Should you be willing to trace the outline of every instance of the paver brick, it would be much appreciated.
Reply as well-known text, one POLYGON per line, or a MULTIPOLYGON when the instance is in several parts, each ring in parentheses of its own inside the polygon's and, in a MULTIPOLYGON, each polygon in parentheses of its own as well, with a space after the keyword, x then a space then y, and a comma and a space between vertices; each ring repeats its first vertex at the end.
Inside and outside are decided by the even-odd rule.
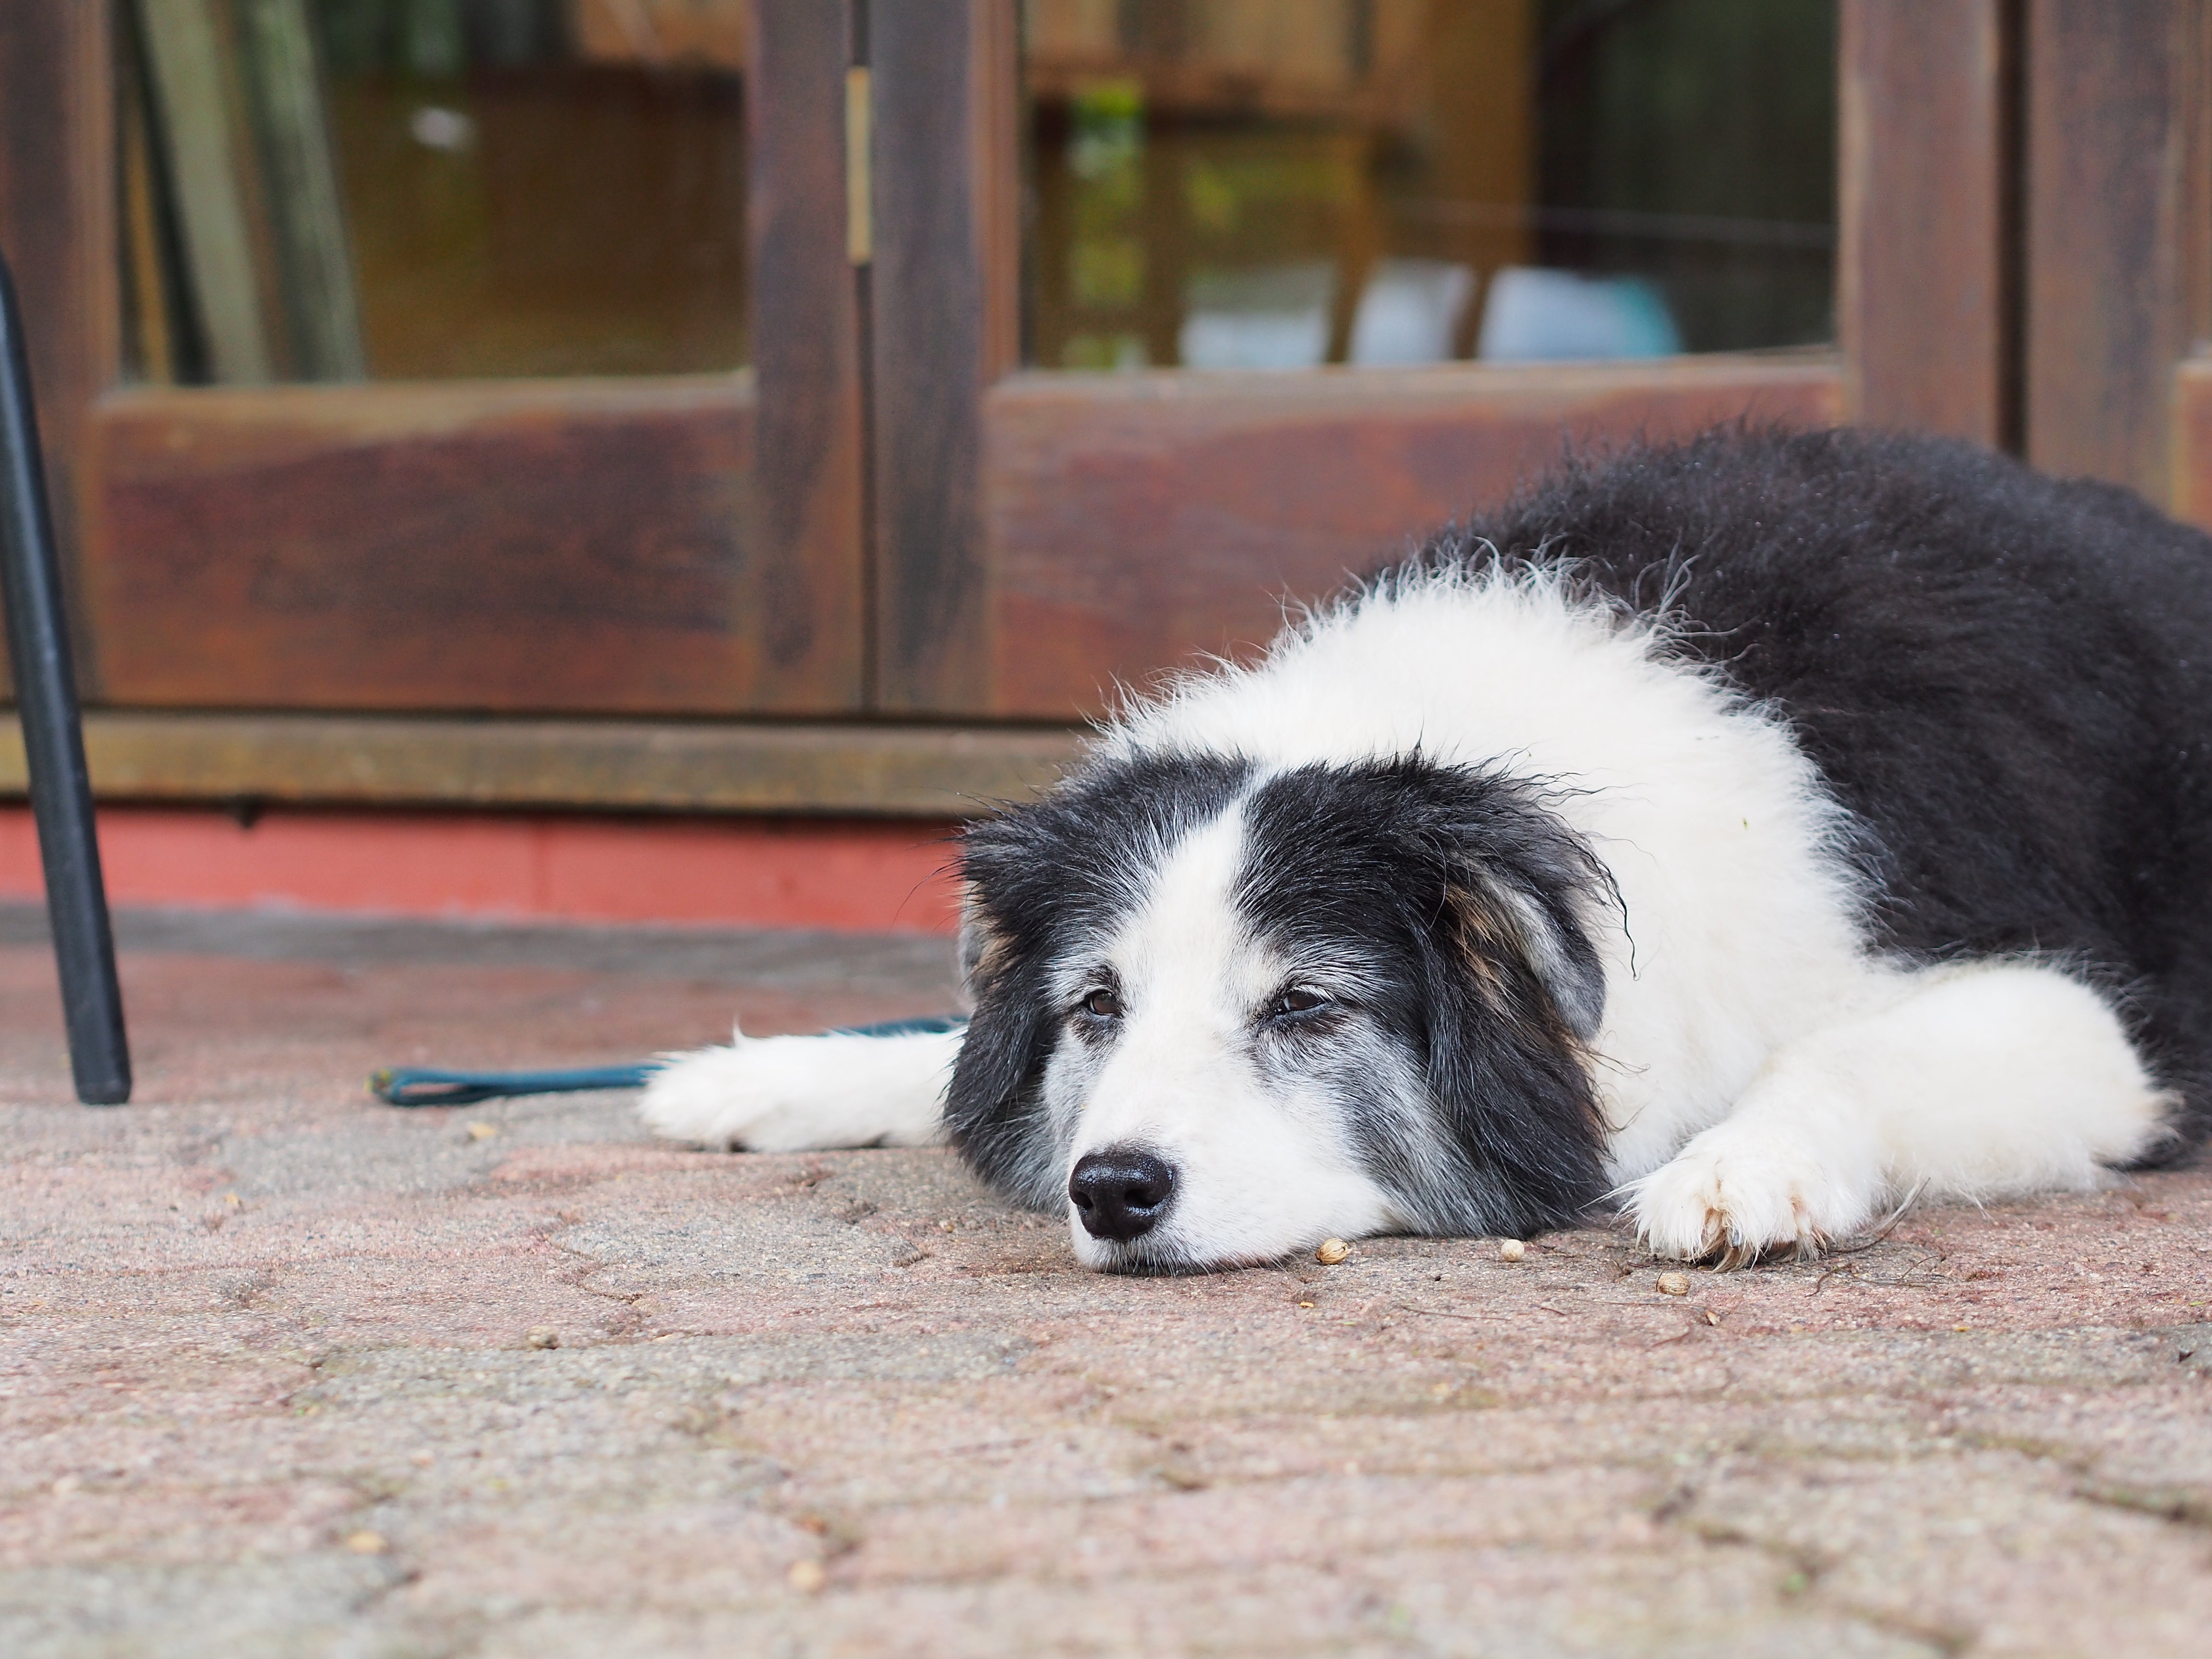
POLYGON ((2212 1173, 2164 1172, 2045 1203, 1918 1209, 1860 1253, 1692 1279, 1672 1297, 1625 1234, 1601 1228, 1535 1240, 1516 1264, 1486 1241, 1367 1240, 1347 1259, 1183 1279, 1102 1278, 1077 1269, 1058 1222, 1010 1211, 936 1150, 732 1158, 652 1144, 615 1094, 399 1112, 371 1103, 359 1080, 379 1063, 605 1063, 713 1037, 736 1012, 762 1032, 936 1010, 953 996, 940 945, 126 916, 125 980, 140 1065, 138 1104, 91 1111, 70 1102, 50 966, 21 916, 0 916, 0 1651, 23 1656, 1040 1655, 2197 1655, 2212 1619, 2212 1173))

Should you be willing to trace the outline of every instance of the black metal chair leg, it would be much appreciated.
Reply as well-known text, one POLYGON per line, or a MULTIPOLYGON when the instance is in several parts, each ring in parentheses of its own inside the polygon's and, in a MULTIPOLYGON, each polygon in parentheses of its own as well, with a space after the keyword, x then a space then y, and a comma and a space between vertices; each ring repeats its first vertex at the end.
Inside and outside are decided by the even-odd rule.
POLYGON ((10 652, 76 1093, 87 1105, 127 1102, 131 1085, 129 1054, 42 466, 25 341, 12 277, 0 259, 0 603, 4 603, 10 652))

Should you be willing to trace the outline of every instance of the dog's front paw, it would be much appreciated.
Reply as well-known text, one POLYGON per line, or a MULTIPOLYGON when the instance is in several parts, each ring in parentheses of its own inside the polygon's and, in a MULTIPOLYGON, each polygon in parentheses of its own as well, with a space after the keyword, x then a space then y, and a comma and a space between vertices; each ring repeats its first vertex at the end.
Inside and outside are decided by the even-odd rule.
POLYGON ((737 1031, 731 1045, 704 1048, 668 1057, 649 1078, 639 1109, 643 1122, 657 1136, 723 1150, 781 1151, 807 1149, 817 1145, 820 1115, 808 1097, 822 1086, 787 1051, 793 1039, 751 1039, 737 1031))
POLYGON ((1687 1261, 1715 1260, 1725 1270, 1787 1249, 1804 1257, 1859 1231, 1869 1221, 1877 1194, 1873 1182, 1834 1165, 1823 1149, 1769 1127, 1725 1122, 1696 1137, 1673 1160, 1626 1188, 1627 1207, 1640 1239, 1657 1256, 1687 1261))
POLYGON ((757 1045, 738 1031, 731 1045, 709 1047, 667 1056, 650 1075, 638 1108, 641 1121, 657 1136, 726 1150, 736 1150, 750 1145, 748 1133, 760 1115, 775 1115, 775 1103, 763 1101, 749 1073, 747 1049, 757 1045))
POLYGON ((942 1139, 940 1097, 961 1036, 956 1031, 884 1037, 845 1033, 753 1039, 735 1032, 732 1043, 668 1056, 649 1079, 639 1110, 646 1126, 665 1138, 728 1150, 786 1152, 888 1145, 920 1146, 942 1139))

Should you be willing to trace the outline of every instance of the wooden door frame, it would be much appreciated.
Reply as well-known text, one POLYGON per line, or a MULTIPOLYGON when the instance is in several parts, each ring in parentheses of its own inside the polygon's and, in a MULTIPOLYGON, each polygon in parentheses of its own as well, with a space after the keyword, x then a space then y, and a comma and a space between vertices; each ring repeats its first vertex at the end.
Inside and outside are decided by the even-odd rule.
POLYGON ((2017 255, 2021 40, 2017 0, 1840 0, 1838 339, 1850 419, 1860 423, 1935 432, 2006 450, 2019 447, 2017 255))
POLYGON ((2212 328, 2212 6, 2204 0, 2143 0, 2119 9, 2086 0, 2027 0, 2025 455, 2041 468, 2124 483, 2185 517, 2212 526, 2212 364, 2204 355, 2212 328))
MULTIPOLYGON (((845 198, 846 82, 856 45, 854 8, 813 0, 755 0, 750 97, 754 367, 739 375, 628 382, 216 389, 137 388, 123 386, 112 15, 107 0, 0 7, 0 234, 26 301, 52 489, 64 549, 94 779, 103 799, 659 810, 956 817, 1048 780, 1072 750, 1065 731, 859 724, 866 711, 866 446, 861 297, 866 278, 850 264, 845 198), (113 514, 121 507, 170 520, 136 555, 170 553, 196 520, 266 511, 272 470, 395 454, 402 495, 436 496, 420 475, 423 450, 455 435, 507 462, 521 484, 641 420, 703 450, 710 471, 744 453, 754 477, 745 512, 763 582, 754 598, 798 623, 787 643, 800 659, 823 640, 846 651, 827 688, 803 672, 766 686, 741 720, 649 721, 588 717, 191 708, 220 692, 154 646, 117 657, 98 615, 118 576, 113 514), (792 579, 842 560, 851 580, 793 599, 792 579), (175 458, 212 450, 224 464, 198 471, 175 458)), ((12 723, 0 720, 0 797, 21 796, 25 776, 12 723)))
MULTIPOLYGON (((0 17, 0 233, 22 277, 58 505, 70 557, 89 696, 143 705, 857 715, 864 697, 863 398, 858 284, 848 258, 844 204, 845 78, 854 50, 850 8, 799 0, 755 0, 748 103, 754 364, 738 374, 659 379, 211 388, 131 387, 122 383, 111 0, 64 5, 39 1, 0 17), (364 592, 415 583, 430 610, 455 545, 544 544, 552 574, 572 547, 572 586, 614 558, 634 526, 634 545, 675 547, 672 568, 726 587, 720 635, 680 618, 622 631, 580 605, 519 678, 490 629, 473 642, 429 614, 378 638, 373 606, 357 638, 352 588, 313 592, 321 570, 338 571, 364 592), (635 691, 590 666, 595 654, 628 652, 635 691), (228 657, 194 648, 193 630, 216 624, 228 657), (142 596, 154 588, 184 619, 175 629, 142 596), (596 472, 610 488, 563 493, 562 482, 596 472), (210 526, 230 538, 224 561, 206 558, 210 526)), ((540 573, 520 565, 487 580, 527 586, 540 573)))
POLYGON ((120 377, 121 312, 112 179, 114 169, 110 30, 105 5, 41 3, 0 8, 0 245, 14 271, 21 297, 57 533, 60 541, 80 677, 98 691, 82 593, 77 483, 80 438, 91 403, 120 377))
MULTIPOLYGON (((1608 368, 1455 365, 1411 372, 1328 369, 1293 375, 1038 374, 1018 367, 1017 0, 870 0, 878 210, 872 295, 877 700, 884 710, 975 718, 1068 714, 1068 698, 1024 678, 1024 639, 1036 629, 1086 624, 1012 604, 1000 590, 1022 572, 1120 556, 1141 566, 1123 586, 1133 592, 1206 551, 1178 532, 1145 536, 1125 507, 1207 489, 1209 474, 1266 443, 1286 473, 1363 441, 1378 489, 1440 519, 1465 501, 1438 495, 1437 472, 1455 468, 1470 497, 1495 493, 1556 453, 1561 433, 1677 429, 1744 409, 1782 420, 1912 426, 2001 446, 2012 435, 2016 399, 2006 372, 2013 321, 2008 295, 2015 28, 2008 0, 1840 0, 1838 348, 1811 358, 1687 358, 1608 368)), ((1102 681, 1120 641, 1093 640, 1102 681)), ((1305 566, 1328 580, 1326 545, 1305 566)), ((1369 531, 1352 523, 1338 532, 1346 547, 1369 531)), ((1060 568, 1042 579, 1067 587, 1077 573, 1060 568)))
MULTIPOLYGON (((316 717, 117 710, 113 766, 155 793, 466 800, 469 758, 528 741, 532 763, 503 760, 503 802, 805 807, 811 790, 850 811, 887 754, 948 767, 947 784, 990 793, 1063 740, 975 724, 1065 714, 994 690, 992 580, 1006 557, 1086 519, 1081 460, 1100 440, 1157 454, 1186 441, 1273 430, 1323 447, 1349 424, 1382 433, 1390 465, 1471 413, 1495 415, 1513 441, 1491 447, 1510 471, 1532 436, 1618 419, 1687 420, 1750 392, 1780 416, 1919 426, 2002 445, 2018 427, 2018 392, 2008 381, 2009 211, 2003 184, 2014 141, 2014 0, 1840 0, 1838 351, 1808 360, 1709 359, 1607 369, 1458 367, 1406 378, 1332 371, 1301 386, 1162 374, 1103 380, 1019 368, 1014 0, 856 0, 875 70, 875 265, 856 285, 827 281, 757 294, 757 373, 702 399, 761 462, 751 512, 778 568, 803 566, 808 550, 872 537, 862 639, 873 694, 846 705, 901 724, 805 726, 843 783, 794 762, 753 791, 714 784, 712 769, 781 741, 773 721, 665 728, 730 737, 676 783, 647 764, 618 778, 623 744, 588 741, 595 722, 354 717, 349 742, 372 726, 381 762, 340 788, 338 768, 301 762, 316 717), (876 410, 866 431, 857 398, 787 398, 775 390, 846 352, 865 353, 876 410), (571 748, 596 755, 592 766, 563 764, 571 748)), ((105 4, 8 7, 0 16, 0 228, 40 327, 36 359, 51 460, 79 595, 106 501, 84 476, 88 457, 148 466, 203 422, 283 434, 287 390, 207 395, 198 414, 179 392, 120 391, 109 27, 105 4)), ((753 191, 754 235, 804 241, 816 264, 844 252, 842 108, 818 78, 816 99, 763 112, 756 161, 786 143, 791 192, 753 191)), ((836 68, 854 46, 848 9, 809 0, 759 0, 763 53, 784 46, 836 68)), ((574 413, 558 386, 507 387, 498 419, 557 422, 574 413)), ((407 422, 452 422, 436 388, 383 389, 407 422)), ((107 687, 96 637, 81 652, 94 699, 127 700, 130 678, 107 687)), ((702 387, 668 389, 697 412, 702 387)))

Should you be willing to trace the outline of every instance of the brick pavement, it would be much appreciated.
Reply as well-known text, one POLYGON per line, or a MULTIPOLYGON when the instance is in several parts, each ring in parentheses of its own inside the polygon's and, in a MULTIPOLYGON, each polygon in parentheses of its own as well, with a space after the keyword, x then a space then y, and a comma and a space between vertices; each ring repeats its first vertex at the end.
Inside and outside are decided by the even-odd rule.
POLYGON ((1158 1280, 1079 1273, 1056 1226, 1002 1207, 935 1152, 728 1158, 652 1145, 611 1095, 402 1114, 368 1102, 359 1079, 374 1064, 608 1062, 714 1036, 734 1007, 763 1032, 944 1006, 943 945, 920 940, 662 937, 227 920, 131 918, 124 971, 139 1058, 140 1104, 100 1112, 68 1103, 49 967, 20 911, 0 915, 0 1652, 18 1656, 793 1654, 2200 1655, 2212 1615, 2212 1174, 2161 1174, 2084 1200, 1916 1212, 1883 1244, 1820 1265, 1696 1275, 1679 1298, 1615 1232, 1548 1237, 1510 1265, 1486 1241, 1370 1241, 1344 1263, 1158 1280))

